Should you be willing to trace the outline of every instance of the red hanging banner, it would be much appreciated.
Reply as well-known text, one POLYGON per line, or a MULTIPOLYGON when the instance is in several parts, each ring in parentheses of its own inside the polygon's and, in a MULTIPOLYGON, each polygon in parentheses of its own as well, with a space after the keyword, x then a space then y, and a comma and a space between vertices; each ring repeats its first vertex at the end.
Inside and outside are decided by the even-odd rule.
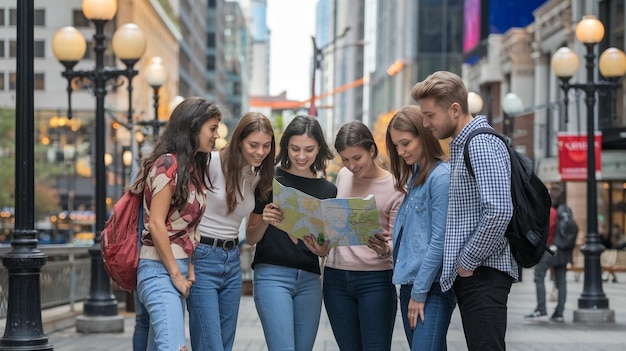
MULTIPOLYGON (((587 135, 585 134, 566 132, 558 132, 558 139, 559 163, 559 172, 561 176, 561 181, 583 181, 587 180, 587 152, 588 148, 587 135)), ((601 176, 601 164, 602 136, 601 132, 595 132, 594 141, 595 165, 595 170, 597 179, 601 176)))

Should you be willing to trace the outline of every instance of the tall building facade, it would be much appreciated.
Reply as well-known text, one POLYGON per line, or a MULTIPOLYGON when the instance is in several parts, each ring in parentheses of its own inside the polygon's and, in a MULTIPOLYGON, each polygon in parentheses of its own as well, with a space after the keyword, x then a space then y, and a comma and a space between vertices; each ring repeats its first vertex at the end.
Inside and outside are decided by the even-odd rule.
POLYGON ((317 36, 322 37, 323 33, 328 33, 328 42, 337 41, 325 51, 322 67, 322 97, 320 104, 329 110, 319 109, 320 118, 327 123, 326 131, 329 136, 335 133, 342 124, 355 119, 362 120, 371 127, 378 118, 411 103, 410 91, 414 84, 436 70, 448 70, 460 74, 462 61, 463 0, 417 1, 331 0, 319 0, 318 5, 318 21, 317 36))
POLYGON ((250 17, 251 26, 252 48, 248 63, 250 68, 250 95, 257 96, 265 96, 269 94, 270 40, 270 32, 266 22, 267 4, 267 0, 251 0, 251 19, 250 17))
MULTIPOLYGON (((560 0, 517 2, 480 1, 466 0, 466 10, 484 17, 488 21, 481 21, 473 41, 474 47, 466 45, 466 62, 463 68, 463 77, 470 89, 480 94, 484 102, 482 113, 486 115, 495 128, 503 130, 504 116, 502 105, 505 94, 514 93, 520 97, 525 109, 513 118, 512 130, 510 134, 514 147, 534 160, 538 176, 546 183, 563 181, 559 169, 559 136, 563 133, 586 135, 587 129, 585 94, 569 91, 569 103, 564 105, 564 94, 550 64, 552 56, 560 47, 566 46, 576 52, 581 62, 579 69, 570 82, 586 83, 586 68, 583 61, 587 48, 576 39, 575 31, 576 25, 584 15, 593 14, 605 25, 605 37, 595 48, 597 56, 608 47, 624 49, 626 42, 624 34, 624 19, 626 15, 625 0, 576 1, 572 0, 560 0), (491 30, 498 27, 489 22, 504 15, 510 16, 506 26, 499 33, 491 30), (524 6, 515 10, 498 7, 505 6, 524 6), (510 19, 511 14, 518 14, 517 18, 510 19)), ((606 234, 612 226, 626 227, 626 163, 626 102, 624 98, 624 81, 622 80, 614 100, 607 95, 598 94, 595 106, 595 130, 602 132, 601 173, 597 178, 598 230, 601 235, 606 234)), ((585 181, 565 181, 567 203, 572 208, 579 227, 585 228, 587 219, 587 189, 585 181)), ((471 40, 473 32, 468 31, 465 38, 471 40)), ((596 72, 594 79, 598 81, 602 77, 596 72)), ((579 236, 579 243, 584 241, 584 234, 579 236)))
MULTIPOLYGON (((94 26, 82 15, 82 0, 64 0, 54 1, 36 0, 35 5, 34 21, 35 119, 35 140, 36 150, 45 149, 45 159, 51 164, 61 164, 68 171, 57 179, 59 207, 65 210, 88 209, 92 206, 93 197, 92 170, 92 140, 94 136, 95 101, 91 82, 75 80, 72 84, 72 119, 67 119, 68 97, 66 89, 68 82, 61 74, 64 68, 53 55, 51 41, 57 30, 66 26, 73 26, 84 35, 87 45, 85 55, 76 66, 74 70, 94 70, 95 58, 93 47, 94 26)), ((181 36, 169 8, 165 8, 158 0, 119 0, 117 16, 106 25, 105 32, 110 39, 116 28, 126 23, 135 23, 141 28, 146 38, 147 46, 143 57, 133 66, 140 72, 132 80, 133 89, 131 119, 136 120, 154 118, 153 94, 145 79, 144 71, 151 57, 160 56, 165 65, 178 67, 178 43, 181 36)), ((129 119, 127 80, 122 78, 114 82, 108 82, 105 101, 106 123, 106 153, 110 155, 112 160, 107 178, 107 196, 114 199, 119 196, 122 184, 120 164, 122 148, 130 144, 131 132, 121 126, 129 119)), ((0 108, 15 109, 16 62, 17 12, 15 0, 0 0, 0 108)), ((178 71, 168 72, 168 79, 160 90, 161 104, 166 108, 159 111, 159 117, 166 118, 170 99, 178 94, 178 71)), ((108 39, 104 62, 107 67, 125 68, 123 64, 115 58, 108 39)))
POLYGON ((231 114, 235 120, 248 111, 249 101, 250 79, 250 68, 249 63, 250 59, 251 37, 248 26, 248 22, 238 2, 226 2, 224 10, 225 15, 224 40, 224 59, 226 75, 225 102, 231 114))
MULTIPOLYGON (((208 98, 219 105, 223 108, 227 108, 225 87, 226 83, 226 76, 225 71, 221 68, 225 67, 224 52, 224 44, 225 40, 224 33, 225 24, 224 22, 225 16, 224 12, 225 0, 208 0, 205 5, 207 8, 207 20, 208 26, 206 42, 207 42, 206 51, 206 67, 204 74, 206 93, 208 98)), ((224 111, 228 117, 230 115, 230 111, 224 111)))
POLYGON ((207 55, 205 54, 207 49, 208 21, 206 9, 206 0, 179 0, 179 6, 178 23, 182 36, 180 43, 179 62, 179 92, 182 97, 195 96, 206 96, 206 91, 205 74, 207 66, 207 55))
POLYGON ((379 2, 377 10, 378 15, 377 20, 378 25, 375 69, 370 76, 370 113, 373 119, 398 109, 404 105, 413 103, 410 94, 411 87, 436 70, 447 70, 460 74, 462 61, 463 0, 444 0, 442 1, 411 1, 379 2))
POLYGON ((364 68, 364 45, 365 19, 365 0, 359 0, 339 1, 334 1, 335 28, 334 35, 346 33, 341 39, 335 41, 333 46, 328 48, 334 59, 332 72, 334 84, 332 110, 333 132, 328 138, 334 139, 334 135, 343 124, 350 120, 363 120, 363 85, 359 82, 363 78, 364 68))
MULTIPOLYGON (((333 106, 334 96, 331 92, 334 85, 334 76, 333 72, 334 62, 334 55, 323 55, 317 58, 322 60, 319 64, 319 71, 316 70, 316 58, 312 56, 311 65, 312 74, 315 75, 316 84, 312 87, 311 96, 315 95, 320 97, 317 100, 317 114, 318 120, 328 140, 332 140, 333 134, 333 112, 331 106, 333 106)), ((318 0, 316 7, 315 34, 315 45, 319 48, 328 48, 331 44, 331 37, 335 35, 336 29, 336 22, 333 13, 333 8, 334 0, 318 0)))

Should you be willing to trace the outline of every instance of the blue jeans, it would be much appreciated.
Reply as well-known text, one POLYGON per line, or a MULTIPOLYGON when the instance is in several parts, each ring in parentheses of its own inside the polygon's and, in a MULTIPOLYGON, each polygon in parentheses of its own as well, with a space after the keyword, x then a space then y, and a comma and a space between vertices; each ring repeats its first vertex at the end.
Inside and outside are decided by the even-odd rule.
POLYGON ((254 272, 254 297, 256 308, 262 324, 268 350, 273 351, 309 351, 313 348, 318 329, 322 303, 322 293, 320 276, 317 274, 289 267, 266 264, 256 264, 254 272))
POLYGON ((546 252, 545 253, 540 262, 534 267, 534 280, 536 287, 537 305, 536 310, 545 313, 547 312, 546 307, 546 300, 545 277, 548 270, 553 266, 554 274, 554 282, 558 290, 558 302, 554 313, 561 316, 563 315, 567 292, 566 279, 567 265, 560 265, 554 266, 555 261, 553 256, 546 252))
MULTIPOLYGON (((173 350, 178 350, 186 346, 184 315, 185 301, 181 294, 172 283, 169 274, 162 263, 157 260, 140 259, 138 268, 137 281, 138 285, 137 290, 140 302, 144 305, 150 316, 150 335, 154 336, 148 348, 150 350, 166 351, 173 350)), ((186 276, 188 271, 188 259, 177 259, 181 275, 186 276)))
POLYGON ((134 304, 136 316, 135 326, 133 336, 133 351, 146 351, 148 346, 148 338, 150 323, 150 317, 148 312, 144 306, 139 299, 139 295, 136 290, 133 294, 134 304))
POLYGON ((513 280, 509 275, 491 267, 480 266, 474 270, 472 276, 464 278, 458 277, 453 284, 460 311, 467 346, 469 351, 500 350, 505 351, 505 338, 507 322, 507 306, 508 296, 513 280))
POLYGON ((212 351, 231 350, 234 343, 242 284, 242 275, 238 247, 229 250, 200 243, 195 250, 192 259, 194 266, 196 282, 192 287, 187 302, 189 314, 189 324, 191 344, 194 351, 212 351))
POLYGON ((348 271, 325 267, 323 285, 324 302, 334 335, 340 350, 344 351, 348 350, 361 351, 369 350, 374 351, 390 350, 397 309, 397 294, 395 286, 391 282, 393 270, 379 271, 348 271))
POLYGON ((431 350, 436 351, 443 350, 447 350, 446 337, 452 314, 456 304, 454 293, 450 290, 446 292, 442 292, 439 283, 433 283, 429 292, 428 292, 424 308, 424 323, 418 318, 416 329, 411 329, 408 319, 408 306, 413 285, 402 285, 400 289, 400 303, 404 329, 411 350, 431 350))

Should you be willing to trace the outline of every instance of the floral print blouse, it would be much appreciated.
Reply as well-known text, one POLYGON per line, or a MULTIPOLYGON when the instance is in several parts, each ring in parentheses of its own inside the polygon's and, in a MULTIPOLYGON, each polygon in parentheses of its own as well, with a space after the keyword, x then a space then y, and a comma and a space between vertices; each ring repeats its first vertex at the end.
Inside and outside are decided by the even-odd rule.
MULTIPOLYGON (((165 223, 173 253, 176 259, 190 257, 200 240, 198 225, 206 206, 206 197, 205 188, 197 189, 191 180, 188 184, 189 195, 184 208, 180 210, 172 203, 165 223)), ((151 168, 146 179, 146 185, 144 193, 144 229, 142 235, 142 241, 144 245, 141 250, 140 258, 153 259, 159 259, 150 234, 149 222, 152 197, 167 186, 174 192, 177 180, 177 163, 173 154, 165 154, 158 157, 151 168)))

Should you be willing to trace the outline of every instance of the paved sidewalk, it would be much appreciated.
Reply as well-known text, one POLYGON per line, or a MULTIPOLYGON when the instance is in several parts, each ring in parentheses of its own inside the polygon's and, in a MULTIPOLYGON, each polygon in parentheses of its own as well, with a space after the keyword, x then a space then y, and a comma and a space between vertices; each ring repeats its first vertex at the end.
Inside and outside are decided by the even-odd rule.
MULTIPOLYGON (((582 278, 576 283, 574 273, 569 272, 567 277, 568 289, 568 298, 565 314, 565 323, 541 322, 529 322, 523 320, 523 316, 533 311, 536 302, 531 270, 524 270, 524 282, 514 284, 509 299, 509 313, 507 339, 507 349, 514 351, 536 350, 547 351, 585 351, 589 350, 610 351, 626 350, 626 273, 618 274, 618 283, 603 283, 604 290, 610 301, 610 308, 616 311, 616 324, 581 324, 572 322, 572 312, 577 306, 577 300, 582 291, 582 278)), ((134 314, 125 313, 125 332, 120 334, 96 334, 84 335, 76 333, 75 328, 69 328, 49 334, 49 340, 55 350, 66 351, 82 350, 105 351, 130 349, 134 322, 134 314)), ((258 351, 267 350, 261 326, 251 296, 242 297, 236 340, 234 350, 239 351, 258 351)), ((323 310, 314 351, 324 350, 333 351, 338 350, 327 318, 323 310)), ((457 309, 454 314, 448 335, 448 350, 453 351, 466 350, 460 317, 457 309)), ((408 350, 399 313, 395 328, 392 350, 408 350)), ((555 302, 548 302, 548 309, 552 312, 555 302)), ((550 290, 551 283, 547 281, 547 290, 550 290)))

